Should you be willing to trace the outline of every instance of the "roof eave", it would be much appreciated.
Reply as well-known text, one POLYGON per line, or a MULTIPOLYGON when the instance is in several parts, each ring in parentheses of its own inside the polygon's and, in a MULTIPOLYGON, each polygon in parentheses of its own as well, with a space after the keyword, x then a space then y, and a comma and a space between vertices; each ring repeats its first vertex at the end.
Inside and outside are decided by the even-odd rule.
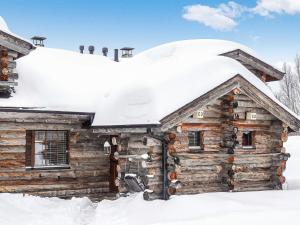
POLYGON ((232 51, 220 54, 222 56, 224 56, 232 58, 238 61, 244 65, 248 65, 252 67, 254 69, 261 71, 265 74, 269 76, 268 82, 269 81, 276 81, 280 80, 284 77, 285 73, 279 70, 259 59, 240 49, 237 49, 232 51))
POLYGON ((32 44, 31 43, 13 35, 4 31, 0 30, 0 37, 2 36, 2 38, 0 38, 0 46, 1 45, 7 48, 19 53, 21 56, 29 54, 32 49, 33 51, 36 47, 32 44))

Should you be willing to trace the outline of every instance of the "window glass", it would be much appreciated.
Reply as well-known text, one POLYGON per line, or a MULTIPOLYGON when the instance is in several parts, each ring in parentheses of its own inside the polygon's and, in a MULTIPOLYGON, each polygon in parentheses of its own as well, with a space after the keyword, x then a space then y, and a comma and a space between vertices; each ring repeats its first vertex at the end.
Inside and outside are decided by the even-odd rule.
POLYGON ((201 135, 200 131, 189 131, 188 134, 189 143, 189 147, 193 147, 191 148, 195 147, 202 148, 200 147, 201 145, 201 135))
POLYGON ((246 148, 249 147, 247 148, 252 148, 253 146, 253 132, 244 132, 242 136, 242 146, 246 148))
POLYGON ((68 164, 68 156, 67 158, 68 150, 68 144, 67 131, 35 131, 34 140, 34 163, 35 167, 50 166, 62 166, 68 164))

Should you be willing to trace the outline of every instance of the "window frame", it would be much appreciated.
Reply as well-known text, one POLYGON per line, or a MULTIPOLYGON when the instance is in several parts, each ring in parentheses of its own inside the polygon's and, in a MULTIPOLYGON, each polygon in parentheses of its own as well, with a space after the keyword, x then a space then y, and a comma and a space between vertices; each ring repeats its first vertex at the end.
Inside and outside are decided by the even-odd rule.
POLYGON ((242 145, 242 148, 248 150, 255 149, 255 132, 253 131, 243 131, 242 134, 242 143, 241 141, 242 145), (247 134, 245 133, 250 133, 251 137, 251 145, 243 145, 243 140, 244 140, 243 138, 244 134, 247 134))
POLYGON ((26 147, 26 151, 30 151, 30 160, 27 159, 26 157, 29 157, 29 154, 25 154, 25 161, 29 161, 30 161, 30 165, 29 166, 27 162, 26 168, 33 169, 43 170, 52 169, 70 169, 70 134, 69 130, 44 130, 41 129, 37 130, 26 130, 26 134, 27 136, 27 132, 31 133, 30 141, 26 138, 26 147), (65 132, 66 138, 66 164, 48 165, 35 165, 35 160, 36 154, 35 147, 36 141, 35 136, 36 138, 36 132, 40 132, 38 131, 45 132, 65 132), (31 142, 29 143, 27 143, 27 142, 31 142))
MULTIPOLYGON (((203 131, 199 130, 189 130, 187 131, 188 141, 188 146, 189 150, 195 152, 200 151, 204 149, 203 142, 203 131), (196 133, 198 137, 199 145, 190 145, 190 133, 196 133)), ((196 136, 195 134, 194 137, 196 136)))

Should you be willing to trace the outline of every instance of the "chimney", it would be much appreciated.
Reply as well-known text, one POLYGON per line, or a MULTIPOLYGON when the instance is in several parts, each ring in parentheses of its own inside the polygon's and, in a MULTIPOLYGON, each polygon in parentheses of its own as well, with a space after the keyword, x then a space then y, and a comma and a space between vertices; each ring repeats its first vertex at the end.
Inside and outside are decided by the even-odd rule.
POLYGON ((135 48, 129 47, 124 47, 120 49, 122 51, 121 56, 123 58, 131 58, 133 55, 133 53, 132 53, 134 49, 135 48))
POLYGON ((44 47, 44 45, 43 41, 47 39, 46 37, 38 36, 34 36, 30 39, 32 39, 32 41, 35 46, 44 47))
POLYGON ((108 48, 107 47, 103 47, 102 50, 102 52, 103 56, 107 57, 108 52, 108 48))
POLYGON ((84 50, 84 45, 80 45, 79 48, 81 54, 83 54, 84 50))
POLYGON ((95 47, 91 45, 88 47, 88 49, 90 54, 93 54, 95 49, 95 47))
POLYGON ((114 49, 114 61, 119 62, 119 58, 118 49, 114 49))

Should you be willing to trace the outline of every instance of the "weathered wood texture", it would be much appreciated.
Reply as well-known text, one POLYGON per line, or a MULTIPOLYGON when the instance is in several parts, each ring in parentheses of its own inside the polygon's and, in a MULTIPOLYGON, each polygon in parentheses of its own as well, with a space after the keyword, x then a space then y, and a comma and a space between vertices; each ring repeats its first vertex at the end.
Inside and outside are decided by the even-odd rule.
POLYGON ((82 123, 90 118, 86 115, 71 115, 43 113, 6 113, 0 112, 0 192, 21 193, 25 193, 42 196, 52 196, 64 198, 69 198, 75 196, 81 197, 86 196, 94 200, 99 200, 106 197, 110 198, 115 196, 109 191, 109 161, 108 156, 104 155, 103 146, 104 140, 91 130, 81 129, 82 123), (39 169, 25 168, 26 129, 69 130, 69 158, 69 168, 59 169, 39 169))
MULTIPOLYGON (((161 141, 158 140, 150 135, 146 134, 131 134, 127 133, 120 136, 120 142, 121 146, 119 154, 120 177, 122 173, 125 175, 130 174, 135 174, 141 181, 145 188, 152 190, 154 195, 161 196, 162 186, 162 165, 161 161, 162 147, 161 141), (147 159, 144 157, 148 155, 150 157, 147 159)), ((129 192, 131 191, 124 181, 120 178, 119 191, 122 192, 129 192)))
POLYGON ((229 57, 235 59, 240 62, 247 68, 261 79, 264 75, 266 76, 265 81, 269 81, 280 80, 284 77, 284 73, 278 70, 270 65, 247 53, 242 50, 238 49, 233 51, 222 54, 221 55, 229 57))
POLYGON ((9 93, 13 87, 17 85, 16 79, 18 79, 18 75, 16 72, 16 62, 15 60, 18 54, 15 52, 11 50, 2 47, 1 49, 0 47, 0 91, 8 92, 9 93))
POLYGON ((29 54, 30 50, 34 49, 33 45, 32 44, 12 35, 7 33, 3 31, 0 31, 0 46, 2 46, 15 52, 20 54, 21 55, 25 55, 29 54))
MULTIPOLYGON (((197 109, 195 105, 183 119, 177 121, 176 125, 166 130, 161 131, 157 128, 153 129, 151 133, 146 129, 132 130, 128 128, 112 133, 116 138, 118 153, 114 157, 118 161, 116 185, 121 193, 133 192, 123 178, 127 175, 135 175, 142 185, 141 190, 147 189, 152 190, 144 195, 149 199, 161 198, 163 190, 162 149, 162 138, 168 142, 166 149, 169 155, 167 173, 170 194, 188 194, 219 191, 243 191, 281 189, 284 178, 283 173, 287 156, 283 147, 283 143, 287 138, 287 126, 260 105, 256 103, 244 93, 236 94, 229 91, 221 97, 211 101, 200 109, 205 112, 203 118, 192 117, 197 109), (197 150, 189 148, 188 131, 201 131, 202 148, 197 150), (242 148, 242 136, 245 131, 250 131, 254 133, 253 148, 242 148), (249 112, 256 113, 256 120, 250 120, 247 116, 249 112), (231 147, 235 154, 227 154, 231 147), (181 182, 181 188, 177 185, 177 181, 181 182), (179 166, 174 162, 180 160, 179 166)), ((29 193, 44 196, 54 196, 66 198, 74 196, 87 196, 98 200, 102 198, 112 196, 109 187, 110 175, 110 161, 109 156, 104 154, 104 142, 109 139, 112 134, 106 129, 96 133, 97 129, 83 129, 82 124, 88 120, 89 115, 79 115, 54 113, 14 112, 0 112, 0 192, 29 193), (47 170, 25 169, 26 130, 70 130, 70 168, 66 169, 47 170)))
MULTIPOLYGON (((213 100, 213 95, 202 102, 211 101, 200 108, 196 108, 196 103, 180 112, 180 116, 172 115, 171 123, 167 122, 167 125, 162 127, 164 134, 157 135, 168 141, 167 149, 169 156, 167 174, 169 188, 168 194, 190 194, 220 191, 247 191, 281 189, 285 177, 281 175, 285 168, 286 157, 283 143, 287 137, 287 128, 285 124, 261 106, 255 102, 239 89, 228 91, 235 85, 234 81, 225 88, 219 90, 222 92, 227 91, 222 97, 213 100), (189 148, 188 131, 201 131, 201 149, 189 148), (254 133, 252 148, 244 148, 242 144, 242 137, 244 132, 250 132, 254 133), (203 110, 203 118, 195 118, 195 110, 203 110), (256 117, 252 119, 248 118, 249 113, 255 113, 256 117), (176 157, 180 160, 180 166, 175 163, 176 157), (232 154, 228 154, 229 149, 233 150, 232 154), (178 182, 181 186, 173 186, 178 182), (176 122, 175 126, 170 126, 176 122)), ((161 158, 162 149, 160 141, 152 141, 148 134, 141 134, 127 133, 127 135, 121 135, 121 150, 120 154, 123 158, 119 159, 120 165, 120 172, 134 174, 140 177, 150 191, 144 194, 145 198, 150 200, 162 197, 162 180, 163 174, 161 158), (152 156, 152 162, 145 162, 139 155, 148 154, 152 156)), ((125 184, 120 182, 119 191, 128 191, 125 184)))
POLYGON ((235 89, 235 88, 239 88, 244 93, 249 96, 251 96, 251 99, 255 101, 260 107, 265 109, 270 112, 274 115, 281 121, 288 125, 292 130, 297 131, 300 126, 300 121, 291 113, 286 110, 270 98, 248 81, 240 75, 236 75, 236 76, 218 86, 212 90, 197 98, 191 102, 187 104, 160 120, 162 124, 161 130, 167 131, 180 123, 190 115, 192 115, 195 111, 204 106, 235 89))
POLYGON ((284 126, 282 122, 248 97, 248 96, 242 93, 236 95, 231 92, 199 109, 204 112, 204 118, 194 118, 192 113, 178 124, 179 128, 173 128, 170 131, 176 134, 177 140, 174 145, 178 156, 180 159, 181 167, 177 174, 177 179, 182 182, 182 188, 177 190, 176 194, 188 194, 217 191, 248 191, 261 190, 280 189, 283 180, 282 173, 285 160, 281 160, 284 150, 282 137, 284 126), (203 142, 202 149, 196 152, 188 146, 188 131, 201 131, 203 135, 203 142), (253 148, 243 148, 242 143, 242 136, 244 131, 250 131, 254 132, 253 148), (256 113, 256 120, 250 120, 247 116, 249 112, 256 113), (233 148, 234 155, 227 154, 229 148, 233 148), (239 129, 234 137, 234 127, 239 129), (233 102, 238 103, 233 107, 233 102))

